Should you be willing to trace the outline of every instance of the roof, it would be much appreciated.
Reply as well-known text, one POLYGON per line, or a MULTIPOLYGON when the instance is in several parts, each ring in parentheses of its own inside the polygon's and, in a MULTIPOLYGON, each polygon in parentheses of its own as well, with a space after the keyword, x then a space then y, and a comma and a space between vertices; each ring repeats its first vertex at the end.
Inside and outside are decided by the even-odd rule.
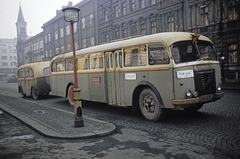
MULTIPOLYGON (((194 33, 186 32, 162 32, 164 33, 160 33, 149 35, 147 35, 135 38, 127 39, 115 42, 108 43, 91 47, 79 50, 76 51, 76 55, 84 54, 86 53, 97 52, 120 49, 125 47, 144 44, 153 43, 158 43, 160 42, 166 45, 166 46, 170 46, 174 43, 180 41, 192 40, 192 34, 194 33)), ((72 56, 72 53, 70 51, 69 53, 57 55, 54 59, 55 59, 63 57, 68 57, 72 56)), ((206 41, 211 42, 211 40, 205 36, 203 35, 202 35, 197 39, 206 41)))

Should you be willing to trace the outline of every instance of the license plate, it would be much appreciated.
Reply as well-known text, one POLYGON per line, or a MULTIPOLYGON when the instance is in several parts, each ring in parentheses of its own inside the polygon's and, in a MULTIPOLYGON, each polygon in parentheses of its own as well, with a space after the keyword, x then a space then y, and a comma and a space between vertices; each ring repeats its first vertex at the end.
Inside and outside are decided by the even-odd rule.
POLYGON ((213 95, 212 94, 210 95, 204 95, 200 97, 200 101, 203 102, 207 102, 212 100, 213 99, 213 95))
POLYGON ((183 78, 187 78, 194 77, 194 75, 193 70, 183 70, 181 71, 177 71, 177 77, 178 79, 183 78))

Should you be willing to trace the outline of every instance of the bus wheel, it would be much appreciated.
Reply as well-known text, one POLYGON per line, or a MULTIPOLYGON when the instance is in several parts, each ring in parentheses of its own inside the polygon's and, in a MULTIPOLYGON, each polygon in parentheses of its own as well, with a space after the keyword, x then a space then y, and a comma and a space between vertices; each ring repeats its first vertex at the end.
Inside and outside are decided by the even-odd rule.
POLYGON ((26 93, 25 95, 21 87, 20 88, 20 93, 22 98, 26 97, 26 93))
POLYGON ((166 110, 161 108, 159 100, 158 100, 156 95, 151 89, 147 88, 145 89, 143 89, 140 95, 139 99, 140 109, 143 115, 147 120, 156 121, 160 120, 160 119, 164 118, 165 114, 166 114, 166 110))
POLYGON ((36 100, 39 99, 39 96, 36 91, 34 87, 33 86, 31 93, 32 93, 32 97, 36 100))
POLYGON ((195 112, 202 108, 203 104, 200 103, 198 104, 197 105, 192 107, 184 108, 185 111, 194 112, 195 112))
POLYGON ((69 85, 68 92, 68 100, 70 105, 73 106, 74 106, 74 102, 73 97, 72 99, 70 93, 71 95, 71 89, 74 89, 74 86, 72 84, 70 87, 69 85))

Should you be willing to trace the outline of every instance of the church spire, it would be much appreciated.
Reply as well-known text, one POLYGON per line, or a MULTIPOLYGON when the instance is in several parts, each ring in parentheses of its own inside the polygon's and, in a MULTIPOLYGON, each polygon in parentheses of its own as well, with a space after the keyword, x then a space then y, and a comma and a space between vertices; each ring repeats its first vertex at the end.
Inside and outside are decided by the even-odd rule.
POLYGON ((19 7, 18 18, 16 23, 17 33, 17 38, 20 39, 25 40, 27 37, 27 22, 25 22, 21 6, 21 3, 19 3, 19 7))
POLYGON ((17 23, 26 23, 24 19, 24 18, 21 7, 21 2, 19 2, 19 11, 18 16, 17 23))

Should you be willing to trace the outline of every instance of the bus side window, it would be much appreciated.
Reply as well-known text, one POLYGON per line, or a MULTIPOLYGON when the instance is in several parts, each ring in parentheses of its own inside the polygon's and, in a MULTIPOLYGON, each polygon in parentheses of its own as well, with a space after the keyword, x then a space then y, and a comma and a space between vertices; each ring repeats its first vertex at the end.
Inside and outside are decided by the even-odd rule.
POLYGON ((99 57, 99 68, 103 68, 103 57, 99 57))
POLYGON ((79 58, 78 56, 77 62, 77 66, 78 70, 81 70, 88 69, 88 57, 84 56, 80 56, 79 58))
POLYGON ((124 49, 124 66, 126 67, 130 67, 131 66, 131 62, 132 56, 131 58, 132 54, 132 53, 130 49, 124 49))
POLYGON ((74 69, 73 58, 68 58, 70 59, 66 59, 66 71, 72 71, 74 69))
POLYGON ((164 45, 159 44, 155 44, 153 45, 149 45, 149 64, 152 65, 164 64, 168 64, 169 62, 169 57, 166 49, 164 45))
POLYGON ((113 68, 113 54, 110 54, 110 68, 113 68))
POLYGON ((140 65, 145 66, 147 63, 147 55, 146 46, 144 45, 145 46, 140 46, 139 62, 138 65, 140 65))
POLYGON ((56 62, 54 61, 51 66, 51 70, 52 72, 56 72, 57 68, 56 70, 56 62))
POLYGON ((116 52, 114 53, 115 59, 115 68, 119 67, 118 66, 118 53, 116 52))
POLYGON ((32 78, 34 77, 34 73, 32 69, 30 67, 29 70, 29 77, 32 78))
POLYGON ((123 67, 122 60, 122 52, 119 52, 119 67, 122 68, 123 67))
POLYGON ((96 69, 97 63, 97 58, 93 58, 92 61, 92 67, 90 68, 95 69, 96 69))
POLYGON ((43 69, 43 74, 45 75, 49 75, 50 74, 50 70, 49 67, 47 67, 43 69))
POLYGON ((65 64, 65 61, 60 61, 58 62, 57 63, 57 72, 61 72, 65 70, 65 66, 64 68, 65 64))
POLYGON ((23 69, 24 70, 19 70, 19 72, 18 77, 21 78, 25 78, 25 70, 23 69))

